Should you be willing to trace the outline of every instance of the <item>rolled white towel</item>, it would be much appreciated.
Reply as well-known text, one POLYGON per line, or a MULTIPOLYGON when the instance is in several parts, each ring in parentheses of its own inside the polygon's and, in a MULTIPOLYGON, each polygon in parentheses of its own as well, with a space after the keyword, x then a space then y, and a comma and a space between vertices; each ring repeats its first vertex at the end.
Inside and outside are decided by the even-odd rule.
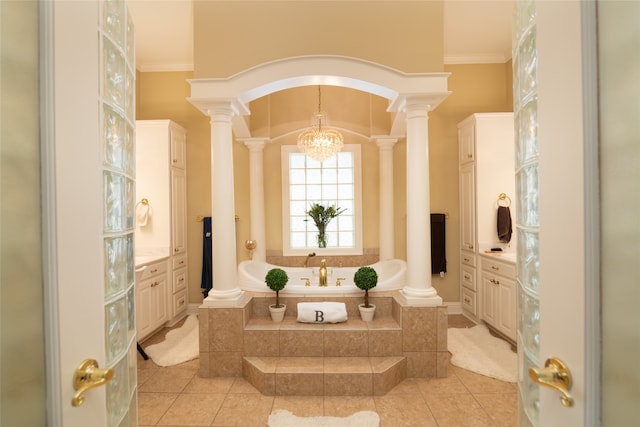
POLYGON ((347 312, 345 303, 339 302, 302 302, 297 304, 297 313, 298 311, 297 321, 304 323, 338 323, 347 321, 347 312))

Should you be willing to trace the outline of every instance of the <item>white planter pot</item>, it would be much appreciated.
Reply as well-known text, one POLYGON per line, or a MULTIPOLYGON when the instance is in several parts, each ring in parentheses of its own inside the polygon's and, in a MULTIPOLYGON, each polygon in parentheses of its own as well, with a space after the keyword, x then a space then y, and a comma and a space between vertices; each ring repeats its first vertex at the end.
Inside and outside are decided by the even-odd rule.
POLYGON ((376 307, 374 304, 370 304, 369 308, 364 307, 364 304, 359 304, 359 306, 358 306, 362 320, 366 322, 374 320, 373 319, 376 307))
POLYGON ((271 305, 269 305, 269 309, 272 320, 272 321, 277 322, 282 322, 283 319, 285 314, 286 309, 286 305, 282 304, 281 303, 282 306, 278 308, 275 307, 275 304, 271 305))

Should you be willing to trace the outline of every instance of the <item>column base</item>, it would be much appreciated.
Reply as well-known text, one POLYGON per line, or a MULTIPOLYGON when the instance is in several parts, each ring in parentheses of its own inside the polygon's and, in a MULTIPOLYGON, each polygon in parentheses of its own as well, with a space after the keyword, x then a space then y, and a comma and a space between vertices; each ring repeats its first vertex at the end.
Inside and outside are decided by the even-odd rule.
POLYGON ((433 288, 426 289, 414 288, 407 286, 400 291, 400 296, 403 303, 412 306, 426 306, 430 307, 442 305, 443 301, 441 297, 437 295, 437 291, 433 288))
POLYGON ((228 290, 217 290, 211 289, 207 297, 203 301, 203 306, 216 307, 235 307, 245 300, 245 292, 238 287, 228 290))

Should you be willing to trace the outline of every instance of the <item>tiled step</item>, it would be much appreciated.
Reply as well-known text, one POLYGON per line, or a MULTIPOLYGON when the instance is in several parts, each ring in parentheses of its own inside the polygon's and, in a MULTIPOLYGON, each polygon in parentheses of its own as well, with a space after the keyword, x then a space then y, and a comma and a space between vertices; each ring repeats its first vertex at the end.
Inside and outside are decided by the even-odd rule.
POLYGON ((243 357, 243 377, 265 395, 301 395, 312 396, 371 395, 384 395, 407 377, 407 362, 405 357, 398 356, 388 357, 243 357))
POLYGON ((276 323, 265 317, 255 317, 250 319, 244 329, 244 356, 261 357, 384 357, 403 355, 402 342, 402 327, 391 317, 380 317, 370 322, 364 322, 359 319, 350 319, 346 322, 334 324, 316 324, 300 323, 294 318, 286 318, 280 323, 276 323))

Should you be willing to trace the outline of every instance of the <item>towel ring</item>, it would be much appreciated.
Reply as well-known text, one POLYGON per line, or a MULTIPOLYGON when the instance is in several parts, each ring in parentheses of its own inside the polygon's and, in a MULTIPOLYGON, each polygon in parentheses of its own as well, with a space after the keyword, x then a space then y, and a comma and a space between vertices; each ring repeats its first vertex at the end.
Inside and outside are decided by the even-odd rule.
POLYGON ((504 193, 500 193, 499 197, 498 195, 497 205, 500 206, 506 207, 510 207, 511 203, 511 199, 504 193))
POLYGON ((140 200, 141 201, 136 204, 136 207, 141 204, 145 206, 149 205, 149 203, 148 199, 144 198, 140 200))

